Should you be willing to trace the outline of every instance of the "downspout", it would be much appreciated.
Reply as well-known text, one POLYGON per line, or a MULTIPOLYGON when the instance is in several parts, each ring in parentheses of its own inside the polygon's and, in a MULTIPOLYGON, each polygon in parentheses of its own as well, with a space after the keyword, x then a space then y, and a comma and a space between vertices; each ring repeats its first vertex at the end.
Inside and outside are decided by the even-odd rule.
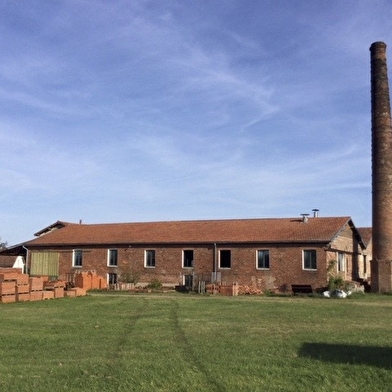
POLYGON ((217 280, 217 245, 215 242, 213 245, 213 252, 214 274, 214 284, 217 280))
POLYGON ((22 246, 26 251, 25 269, 24 273, 28 274, 28 263, 29 251, 26 247, 22 245, 22 246))

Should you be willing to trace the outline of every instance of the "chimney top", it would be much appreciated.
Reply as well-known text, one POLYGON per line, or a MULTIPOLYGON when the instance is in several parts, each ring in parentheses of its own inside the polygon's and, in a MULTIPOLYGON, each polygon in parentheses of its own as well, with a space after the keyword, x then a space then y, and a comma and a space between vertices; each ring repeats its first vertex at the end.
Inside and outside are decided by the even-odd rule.
POLYGON ((372 43, 370 47, 370 51, 371 50, 375 48, 386 48, 387 45, 385 43, 381 41, 377 41, 377 42, 372 43))
POLYGON ((301 214, 302 218, 302 222, 307 223, 305 222, 309 222, 308 221, 309 214, 305 213, 303 213, 301 214))
POLYGON ((316 218, 319 216, 319 209, 315 209, 311 210, 313 211, 313 217, 316 218))

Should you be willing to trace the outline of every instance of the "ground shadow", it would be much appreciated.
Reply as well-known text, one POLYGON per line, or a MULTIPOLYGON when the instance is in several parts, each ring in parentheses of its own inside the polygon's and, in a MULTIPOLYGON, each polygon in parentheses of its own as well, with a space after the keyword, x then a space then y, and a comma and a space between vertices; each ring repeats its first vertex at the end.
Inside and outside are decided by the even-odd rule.
POLYGON ((304 343, 299 351, 299 356, 327 362, 351 364, 360 364, 378 367, 386 369, 392 369, 392 347, 363 346, 340 344, 316 343, 304 343))

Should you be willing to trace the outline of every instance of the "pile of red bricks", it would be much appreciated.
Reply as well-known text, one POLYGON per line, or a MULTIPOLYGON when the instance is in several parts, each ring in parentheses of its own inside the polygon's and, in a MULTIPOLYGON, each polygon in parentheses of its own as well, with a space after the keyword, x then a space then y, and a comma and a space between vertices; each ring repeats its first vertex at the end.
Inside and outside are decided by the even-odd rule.
POLYGON ((239 288, 239 294, 244 295, 259 295, 263 294, 262 290, 258 289, 257 287, 245 285, 240 285, 239 288))
POLYGON ((59 280, 55 281, 50 281, 48 277, 31 277, 27 274, 23 274, 20 269, 8 268, 0 268, 0 303, 6 303, 22 301, 33 301, 57 298, 62 298, 66 296, 71 297, 86 295, 86 290, 80 288, 76 288, 65 290, 67 282, 59 280))
POLYGON ((106 280, 102 277, 98 275, 97 275, 95 271, 82 271, 80 272, 75 274, 74 283, 75 287, 77 288, 81 288, 86 290, 101 289, 107 289, 107 284, 106 280))
POLYGON ((239 292, 238 285, 237 283, 234 283, 229 285, 221 284, 207 284, 206 287, 206 292, 210 294, 220 294, 226 296, 237 296, 239 292))

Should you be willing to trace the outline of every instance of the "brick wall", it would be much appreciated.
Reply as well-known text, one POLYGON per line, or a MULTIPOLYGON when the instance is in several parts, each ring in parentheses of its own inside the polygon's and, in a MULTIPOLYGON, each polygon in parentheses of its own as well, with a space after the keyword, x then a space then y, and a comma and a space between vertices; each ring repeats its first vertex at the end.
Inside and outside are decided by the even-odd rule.
POLYGON ((315 246, 299 245, 273 246, 242 245, 216 246, 216 250, 212 244, 185 247, 181 246, 134 246, 125 248, 117 247, 110 247, 118 250, 118 267, 108 267, 108 247, 83 248, 83 267, 72 267, 73 249, 51 249, 59 253, 59 279, 66 279, 67 274, 79 271, 95 270, 99 276, 105 276, 109 273, 115 273, 119 275, 123 272, 129 272, 136 277, 139 284, 147 284, 155 278, 159 279, 163 284, 174 285, 183 284, 183 275, 193 274, 199 279, 209 282, 215 265, 220 273, 222 282, 229 284, 236 282, 240 284, 252 286, 262 290, 276 290, 283 291, 290 290, 291 284, 310 284, 315 288, 324 287, 326 283, 327 254, 321 245, 315 246), (315 249, 317 253, 317 270, 303 270, 303 249, 315 249), (258 249, 268 249, 270 253, 270 269, 256 269, 256 257, 258 249), (221 249, 231 250, 231 268, 219 268, 219 253, 221 249), (194 261, 193 268, 182 268, 182 253, 184 249, 191 249, 194 253, 194 261), (144 254, 147 249, 155 250, 155 268, 149 268, 144 266, 144 254))
MULTIPOLYGON (((271 245, 241 244, 229 244, 225 245, 201 244, 187 246, 177 245, 154 245, 111 246, 110 249, 118 249, 118 263, 116 267, 108 266, 108 247, 103 246, 89 247, 80 247, 83 252, 83 262, 81 267, 72 267, 74 248, 66 247, 49 250, 53 252, 58 252, 59 266, 59 279, 66 279, 68 274, 80 271, 94 270, 99 275, 105 277, 111 272, 119 276, 125 272, 132 275, 139 284, 146 285, 154 279, 159 279, 163 284, 172 285, 180 285, 184 283, 184 275, 192 275, 199 280, 210 281, 212 272, 216 269, 220 274, 222 282, 228 284, 237 283, 254 287, 263 291, 268 290, 286 291, 291 289, 292 284, 310 284, 315 289, 325 287, 327 283, 327 270, 329 262, 337 259, 337 251, 344 252, 346 259, 346 270, 342 273, 345 280, 353 280, 360 272, 363 265, 360 261, 360 247, 351 227, 347 225, 333 242, 330 247, 326 249, 327 244, 275 244, 271 245), (304 270, 303 265, 303 251, 308 249, 316 250, 317 256, 317 270, 304 270), (269 260, 270 264, 269 269, 258 269, 256 264, 257 250, 270 250, 269 260), (220 251, 225 249, 231 251, 231 268, 220 268, 219 257, 220 251), (183 250, 193 250, 194 256, 193 268, 183 268, 183 250), (155 250, 155 268, 145 267, 145 250, 155 250)), ((29 252, 30 260, 33 253, 48 250, 38 248, 29 252)))

